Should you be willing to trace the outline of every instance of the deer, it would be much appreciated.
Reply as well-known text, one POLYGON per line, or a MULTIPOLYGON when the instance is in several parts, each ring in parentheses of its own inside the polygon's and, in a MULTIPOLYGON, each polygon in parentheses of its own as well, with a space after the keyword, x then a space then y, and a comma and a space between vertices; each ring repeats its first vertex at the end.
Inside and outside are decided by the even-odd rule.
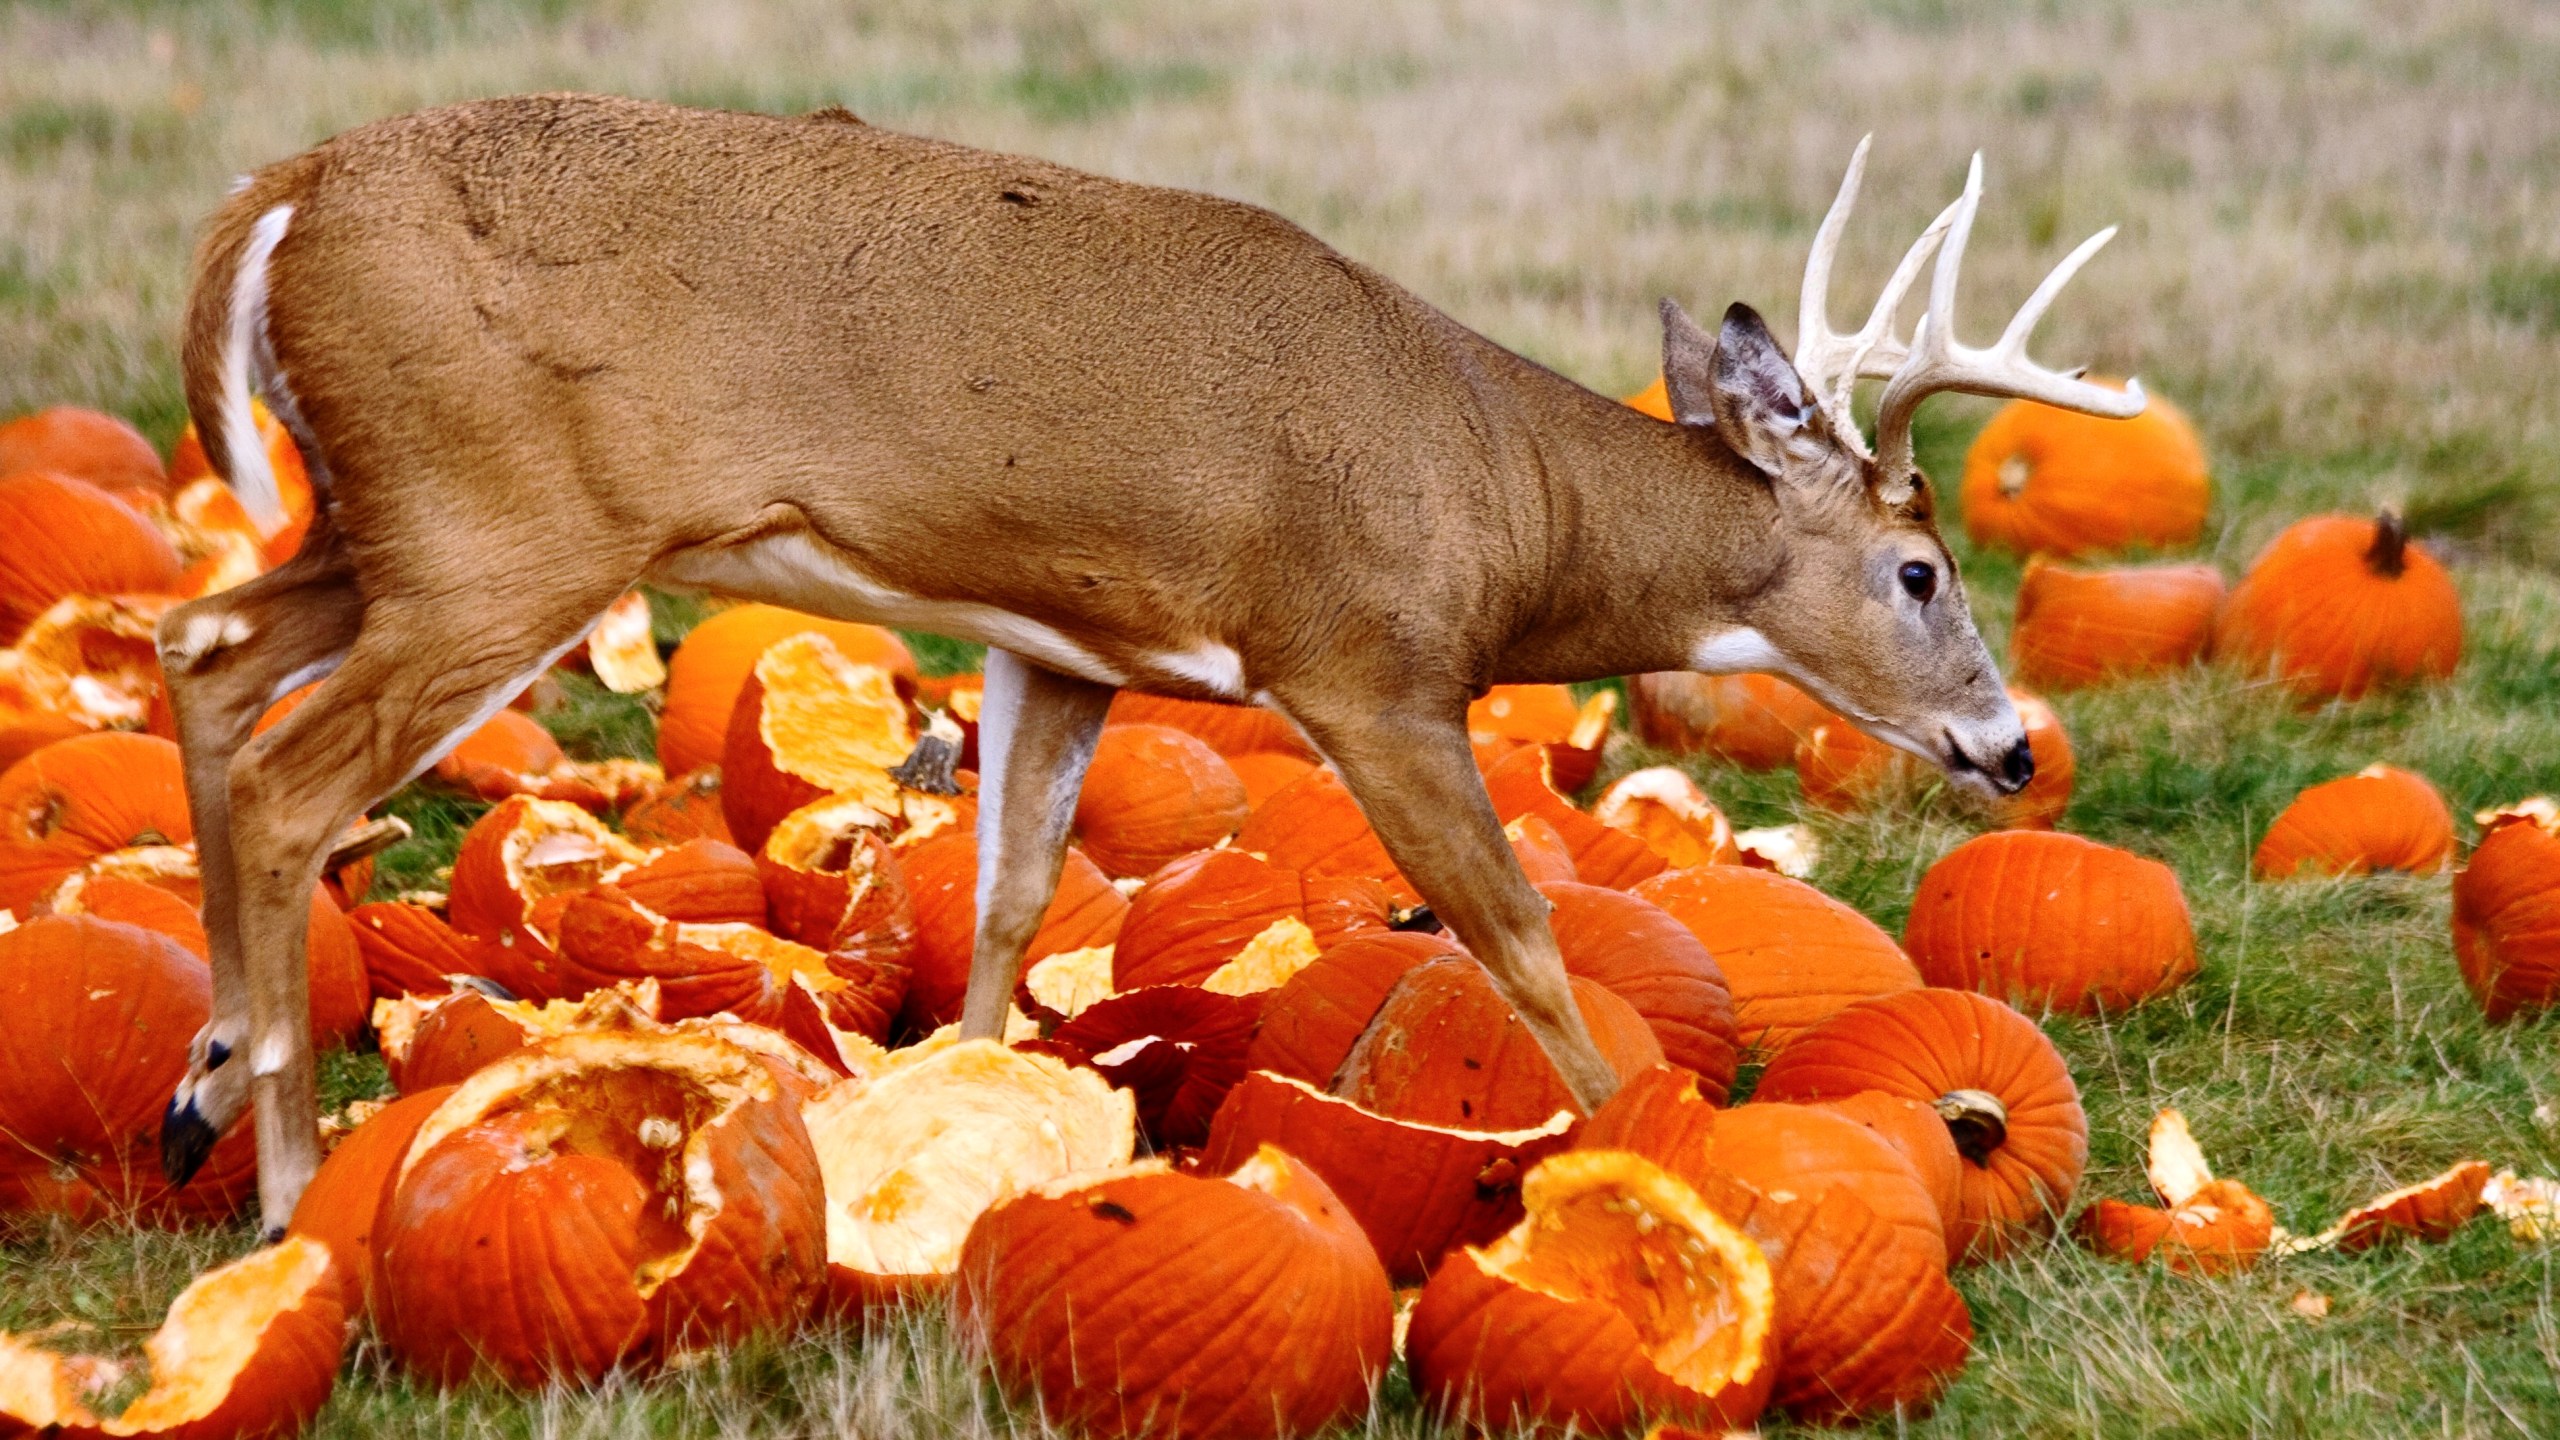
POLYGON ((1501 347, 1266 209, 880 129, 838 109, 784 118, 572 94, 459 103, 363 125, 245 178, 202 233, 183 319, 184 395, 212 465, 267 524, 279 506, 250 405, 261 394, 304 455, 318 502, 299 553, 257 579, 172 609, 157 632, 199 844, 216 1004, 163 1119, 162 1167, 183 1182, 224 1132, 253 1113, 264 1226, 281 1228, 318 1161, 302 916, 332 840, 545 672, 625 590, 644 582, 983 642, 977 917, 962 1033, 998 1036, 1027 943, 1055 889, 1083 772, 1117 689, 1267 706, 1292 721, 1339 775, 1403 876, 1488 973, 1586 1110, 1617 1087, 1572 1002, 1544 903, 1518 867, 1469 751, 1465 707, 1492 683, 1585 681, 1654 670, 1771 671, 1982 795, 2016 792, 2034 773, 2023 730, 1972 617, 1910 439, 1919 402, 1951 390, 2128 417, 2145 401, 2028 360, 2027 332, 2111 230, 2071 252, 1988 348, 1955 339, 1958 273, 1981 195, 1982 165, 1905 254, 1859 330, 1832 328, 1826 289, 1871 143, 1863 140, 1810 247, 1792 359, 1753 308, 1734 303, 1712 334, 1670 299, 1660 305, 1670 424, 1651 418, 1501 347), (1850 412, 1860 380, 1884 381, 1872 447, 1850 412), (252 740, 270 701, 324 676, 305 704, 252 740), (1934 257, 1925 311, 1904 340, 1897 312, 1934 257))

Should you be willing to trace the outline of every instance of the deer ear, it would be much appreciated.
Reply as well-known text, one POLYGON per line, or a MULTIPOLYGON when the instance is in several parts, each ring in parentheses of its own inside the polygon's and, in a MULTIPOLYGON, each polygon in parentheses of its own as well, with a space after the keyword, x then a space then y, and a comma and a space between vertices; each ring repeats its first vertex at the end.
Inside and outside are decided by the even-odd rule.
MULTIPOLYGON (((1809 458, 1819 450, 1818 414, 1799 375, 1756 311, 1738 302, 1729 308, 1703 369, 1705 382, 1692 394, 1691 403, 1704 406, 1717 433, 1739 457, 1774 479, 1783 476, 1788 457, 1809 458)), ((1671 390, 1676 415, 1683 407, 1679 390, 1671 390)))
POLYGON ((1662 370, 1669 407, 1677 424, 1709 428, 1717 422, 1711 401, 1716 342, 1675 300, 1664 298, 1659 307, 1664 330, 1662 370))

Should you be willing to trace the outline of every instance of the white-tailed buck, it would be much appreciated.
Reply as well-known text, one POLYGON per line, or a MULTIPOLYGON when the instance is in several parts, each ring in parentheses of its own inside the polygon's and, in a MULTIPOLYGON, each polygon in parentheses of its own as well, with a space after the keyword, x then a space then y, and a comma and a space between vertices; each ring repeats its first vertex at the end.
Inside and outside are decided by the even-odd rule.
POLYGON ((217 214, 200 248, 184 336, 185 393, 212 462, 263 515, 278 505, 248 408, 259 390, 295 435, 322 498, 301 553, 264 577, 173 611, 160 635, 199 838, 217 1007, 164 1123, 164 1164, 182 1177, 254 1102, 266 1224, 281 1226, 317 1162, 301 919, 325 851, 347 825, 503 705, 635 583, 694 588, 986 642, 977 938, 965 1029, 993 1035, 1056 877, 1082 772, 1115 688, 1269 705, 1296 722, 1339 771, 1401 871, 1497 980, 1586 1106, 1615 1087, 1570 1001, 1542 901, 1518 870, 1470 756, 1463 711, 1486 685, 1684 669, 1779 671, 1873 733, 1991 791, 2023 786, 2033 765, 1914 470, 1908 427, 1924 396, 1953 389, 2127 416, 2143 402, 2030 364, 2025 333, 2102 235, 2064 261, 1989 350, 1956 343, 1953 305, 1980 174, 1910 249, 1862 329, 1841 335, 1825 319, 1826 278, 1858 185, 1864 144, 1812 247, 1793 365, 1754 311, 1735 304, 1712 335, 1666 301, 1664 367, 1677 424, 1654 421, 1509 352, 1263 209, 875 129, 840 111, 787 119, 574 95, 465 103, 371 124, 255 174, 217 214), (1872 454, 1848 412, 1858 377, 1887 380, 1872 454), (250 727, 276 696, 327 673, 314 697, 254 742, 250 727), (1926 313, 1907 345, 1894 334, 1903 296, 1936 254, 1926 313))

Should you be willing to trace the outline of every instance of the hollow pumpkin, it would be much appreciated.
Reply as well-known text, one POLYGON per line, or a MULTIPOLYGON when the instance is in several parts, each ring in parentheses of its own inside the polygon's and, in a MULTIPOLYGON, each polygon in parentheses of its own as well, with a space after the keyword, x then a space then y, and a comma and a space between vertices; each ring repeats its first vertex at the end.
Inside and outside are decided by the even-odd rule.
POLYGON ((1267 997, 1247 1055, 1247 1066, 1304 1081, 1320 1089, 1329 1089, 1346 1057, 1404 973, 1427 960, 1464 954, 1454 942, 1439 934, 1380 930, 1354 935, 1327 949, 1267 997))
POLYGON ((471 825, 458 846, 449 881, 447 919, 455 931, 488 943, 480 950, 480 971, 524 999, 552 999, 565 994, 555 951, 559 914, 569 898, 647 862, 648 853, 611 831, 582 808, 566 802, 515 796, 499 803, 471 825))
POLYGON ((1126 724, 1105 727, 1096 745, 1074 813, 1074 831, 1088 856, 1110 876, 1144 877, 1184 854, 1209 848, 1236 832, 1250 813, 1245 787, 1232 768, 1203 740, 1167 725, 1126 724))
POLYGON ((2040 556, 2030 560, 2020 582, 2011 637, 2012 664, 2019 681, 2058 689, 2079 688, 2118 679, 2172 673, 2192 665, 2205 654, 2226 589, 2219 570, 2207 563, 2085 569, 2054 563, 2040 556))
POLYGON ((1854 1003, 1782 1048, 1762 1073, 1754 1099, 1809 1103, 1840 1100, 1871 1090, 1929 1105, 1942 1117, 1964 1162, 1960 1211, 1949 1228, 1950 1249, 1961 1259, 1984 1260, 2008 1253, 2029 1236, 2049 1232, 2056 1217, 2068 1208, 2087 1160, 2087 1122, 2076 1087, 2058 1051, 2033 1023, 2005 1004, 1964 990, 1922 989, 1854 1003))
MULTIPOLYGON (((2155 395, 2141 414, 2121 421, 2018 399, 2003 405, 1977 435, 1966 456, 1959 491, 1967 533, 1976 544, 2067 557, 2134 546, 2173 548, 2193 543, 2201 534, 2211 500, 2210 472, 2203 446, 2183 412, 2155 395)), ((2099 378, 2098 383, 2121 390, 2121 382, 2099 378)))
MULTIPOLYGON (((1334 1090, 1367 1109, 1423 1123, 1463 1129, 1508 1131, 1536 1127, 1556 1113, 1578 1108, 1550 1058, 1471 956, 1428 960, 1402 977, 1342 1066, 1334 1090)), ((1577 1006, 1603 1058, 1623 1077, 1662 1062, 1662 1049, 1651 1028, 1629 1003, 1595 981, 1574 976, 1569 982, 1577 1006)))
POLYGON ((363 962, 371 994, 379 1001, 410 994, 439 995, 450 990, 449 975, 480 973, 479 940, 459 934, 435 911, 412 901, 384 901, 360 905, 346 914, 363 962))
POLYGON ((678 775, 721 763, 732 712, 758 660, 776 643, 797 634, 814 632, 826 636, 839 654, 851 663, 876 666, 910 680, 917 674, 915 660, 895 634, 879 627, 828 620, 770 605, 746 604, 719 611, 691 629, 669 658, 664 703, 659 719, 657 754, 666 774, 678 775))
POLYGON ((2529 802, 2489 816, 2483 838, 2453 882, 2452 937, 2455 956, 2466 983, 2493 1023, 2543 1009, 2560 999, 2560 812, 2547 801, 2529 802))
MULTIPOLYGON (((948 830, 898 854, 913 898, 917 930, 905 1014, 907 1024, 919 1033, 959 1019, 973 957, 977 918, 975 896, 978 872, 976 837, 965 830, 948 830)), ((1067 849, 1053 898, 1024 953, 1025 966, 1062 952, 1112 944, 1131 906, 1103 873, 1076 848, 1067 849)))
POLYGON ((1698 1075, 1709 1098, 1721 1103, 1738 1070, 1740 1046, 1734 1005, 1727 981, 1709 949, 1673 916, 1640 895, 1577 883, 1556 883, 1537 887, 1550 906, 1549 922, 1568 974, 1595 980, 1632 1006, 1652 1030, 1667 1060, 1698 1075))
POLYGON ((0 770, 53 739, 94 730, 146 728, 165 735, 173 731, 156 648, 156 623, 177 600, 167 596, 135 595, 113 596, 71 595, 59 600, 29 622, 12 649, 0 650, 0 770))
POLYGON ((776 933, 828 953, 829 967, 841 976, 873 983, 892 976, 899 995, 882 1024, 898 1011, 911 980, 917 933, 915 902, 904 867, 874 825, 867 805, 830 799, 797 810, 777 825, 754 864, 761 881, 759 892, 776 933))
POLYGON ((0 424, 0 478, 24 471, 48 471, 80 479, 110 493, 124 492, 145 501, 168 494, 172 484, 157 452, 139 430, 119 417, 79 407, 58 404, 0 424))
POLYGON ((1220 1103, 1247 1073, 1246 1054, 1260 1017, 1261 1001, 1251 996, 1228 994, 1189 985, 1147 986, 1096 1000, 1056 1027, 1040 1046, 1077 1064, 1087 1066, 1135 1099, 1140 1128, 1154 1151, 1201 1146, 1220 1103))
POLYGON ((2254 675, 2272 674, 2307 700, 2357 699, 2377 689, 2446 678, 2459 663, 2464 639, 2460 597, 2444 567, 2407 536, 2399 513, 2386 508, 2372 522, 2345 515, 2320 515, 2297 522, 2270 542, 2227 598, 2217 619, 2212 653, 2254 675))
POLYGON ((1605 824, 1569 803, 1558 790, 1551 752, 1542 747, 1526 747, 1501 759, 1485 773, 1486 786, 1498 819, 1507 824, 1532 814, 1554 828, 1570 852, 1580 881, 1615 889, 1626 889, 1666 869, 1666 862, 1643 839, 1605 824))
POLYGON ((1904 947, 1928 982, 2076 1013, 2117 1012, 2183 984, 2197 972, 2196 946, 2188 908, 2176 874, 2159 862, 2075 836, 2033 831, 2004 831, 1977 837, 1944 856, 1923 875, 1906 924, 1904 947))
POLYGON ((1603 824, 1636 836, 1673 870, 1714 863, 1738 863, 1741 855, 1730 823, 1690 777, 1672 766, 1658 766, 1632 771, 1612 783, 1593 805, 1592 816, 1603 824))
POLYGON ((1840 718, 1801 689, 1778 677, 1759 673, 1709 675, 1683 671, 1640 674, 1628 679, 1633 726, 1640 740, 1678 753, 1711 755, 1751 769, 1774 769, 1791 765, 1797 744, 1816 727, 1840 718))
POLYGON ((617 885, 603 885, 571 897, 561 912, 556 940, 557 970, 562 998, 575 999, 598 989, 647 978, 659 983, 664 1017, 678 1020, 726 1012, 754 1024, 774 1026, 781 1020, 785 994, 797 983, 805 983, 821 995, 841 987, 822 952, 773 935, 752 924, 685 924, 642 907, 617 885))
POLYGON ((1577 701, 1569 686, 1554 684, 1498 684, 1470 703, 1467 713, 1467 729, 1481 764, 1487 764, 1522 746, 1546 747, 1559 789, 1577 792, 1595 776, 1619 701, 1615 690, 1599 689, 1586 701, 1577 701))
POLYGON ((1264 856, 1273 864, 1319 879, 1361 878, 1380 883, 1398 905, 1411 905, 1419 898, 1398 870, 1341 779, 1330 769, 1315 769, 1281 789, 1247 818, 1232 840, 1235 849, 1264 856))
POLYGON ((29 623, 67 595, 167 592, 177 584, 181 569, 177 552, 140 513, 86 481, 44 471, 28 471, 0 478, 0 532, 13 538, 0 555, 0 645, 14 645, 29 623))
POLYGON ((908 791, 888 774, 912 753, 917 738, 894 669, 855 661, 823 633, 799 633, 775 642, 756 662, 738 696, 721 762, 723 810, 737 844, 758 851, 776 824, 795 809, 831 796, 860 799, 880 816, 880 827, 893 833, 905 825, 910 796, 924 813, 949 813, 949 801, 908 791))
POLYGON ((286 1233, 325 1243, 336 1260, 335 1272, 347 1315, 365 1314, 375 1282, 378 1260, 374 1227, 400 1164, 420 1128, 453 1089, 446 1085, 410 1093, 381 1107, 336 1142, 298 1201, 286 1233))
POLYGON ((1918 989, 1924 981, 1893 939, 1859 912, 1803 882, 1766 870, 1719 864, 1670 872, 1637 886, 1633 894, 1656 905, 1690 931, 1713 956, 1732 994, 1740 1044, 1765 1050, 1780 1049, 1804 1031, 1857 1000, 1918 989))
POLYGON ((2262 879, 2288 879, 2304 871, 2334 875, 2389 870, 2418 874, 2436 874, 2451 865, 2455 842, 2451 812, 2436 788, 2421 775, 2378 763, 2353 775, 2307 787, 2273 821, 2253 856, 2252 872, 2262 879))
POLYGON ((1117 931, 1113 960, 1113 986, 1125 990, 1147 985, 1203 982, 1277 922, 1302 921, 1320 952, 1357 935, 1386 932, 1391 904, 1386 886, 1366 876, 1310 876, 1237 846, 1183 857, 1154 874, 1130 897, 1125 921, 1117 931))
POLYGON ((1183 1440, 1257 1440, 1318 1432, 1368 1406, 1373 1385, 1392 1360, 1393 1301, 1377 1257, 1341 1203, 1310 1168, 1276 1149, 1263 1148, 1221 1177, 1186 1175, 1148 1164, 1098 1178, 1062 1181, 998 1204, 973 1227, 961 1258, 960 1312, 983 1336, 996 1373, 1009 1389, 1035 1397, 1052 1422, 1103 1440, 1152 1435, 1183 1440))
POLYGON ((702 837, 734 844, 720 800, 721 782, 716 764, 669 778, 624 809, 619 820, 626 836, 643 845, 668 845, 702 837))

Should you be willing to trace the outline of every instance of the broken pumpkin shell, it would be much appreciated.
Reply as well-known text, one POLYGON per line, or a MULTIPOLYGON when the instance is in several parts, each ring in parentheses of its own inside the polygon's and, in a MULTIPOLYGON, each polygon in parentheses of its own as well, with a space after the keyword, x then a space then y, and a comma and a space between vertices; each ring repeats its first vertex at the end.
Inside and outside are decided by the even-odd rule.
MULTIPOLYGON (((1543 1048, 1472 956, 1425 961, 1401 978, 1341 1067, 1335 1091, 1367 1109, 1428 1124, 1475 1130, 1515 1130, 1539 1124, 1557 1111, 1574 1109, 1573 1096, 1543 1048)), ((1574 1000, 1602 1056, 1622 1076, 1630 1076, 1661 1062, 1663 1051, 1650 1026, 1633 1007, 1596 981, 1574 976, 1569 982, 1574 1000)))

